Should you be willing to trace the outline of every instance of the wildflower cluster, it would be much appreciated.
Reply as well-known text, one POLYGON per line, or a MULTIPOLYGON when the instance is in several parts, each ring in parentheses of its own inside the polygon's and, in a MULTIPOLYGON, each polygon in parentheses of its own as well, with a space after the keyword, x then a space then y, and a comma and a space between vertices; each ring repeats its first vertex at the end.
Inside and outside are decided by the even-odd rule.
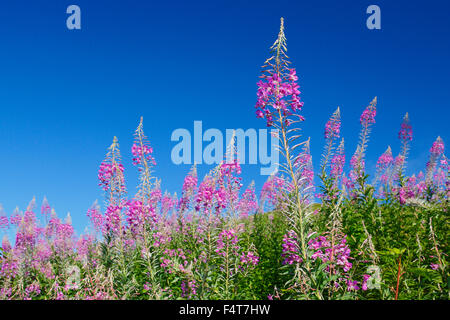
POLYGON ((183 180, 180 196, 164 191, 162 181, 153 176, 153 168, 156 164, 152 148, 144 133, 142 117, 134 135, 131 156, 139 175, 136 194, 128 194, 118 141, 115 136, 98 171, 99 184, 106 200, 101 206, 96 200, 86 213, 91 225, 81 234, 74 230, 70 213, 62 220, 45 197, 37 215, 36 198, 22 211, 17 208, 8 214, 0 205, 0 299, 81 299, 313 299, 448 299, 447 283, 449 278, 448 257, 448 221, 450 186, 449 166, 443 139, 439 137, 432 143, 428 161, 418 173, 406 174, 409 148, 413 137, 409 115, 405 114, 399 130, 400 150, 394 158, 395 145, 391 144, 376 162, 376 175, 370 184, 366 170, 366 156, 371 129, 375 123, 377 99, 373 99, 360 116, 361 131, 358 144, 347 169, 340 109, 335 110, 325 124, 324 137, 325 145, 319 172, 314 173, 310 139, 301 140, 299 125, 304 121, 297 74, 288 61, 283 19, 280 31, 272 49, 273 55, 265 61, 262 79, 257 85, 256 115, 276 129, 283 158, 280 171, 268 177, 260 189, 253 183, 244 187, 241 166, 231 145, 225 159, 202 178, 194 165, 183 180), (316 189, 322 190, 314 197, 316 189))

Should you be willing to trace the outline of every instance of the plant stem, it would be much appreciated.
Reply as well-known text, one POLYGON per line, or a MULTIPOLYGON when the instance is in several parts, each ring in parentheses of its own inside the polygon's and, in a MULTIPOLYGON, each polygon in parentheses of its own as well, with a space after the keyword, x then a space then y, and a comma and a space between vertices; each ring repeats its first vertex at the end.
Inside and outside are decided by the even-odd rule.
POLYGON ((399 287, 400 279, 402 274, 401 271, 401 254, 398 259, 398 265, 397 280, 395 296, 395 300, 398 300, 399 287))

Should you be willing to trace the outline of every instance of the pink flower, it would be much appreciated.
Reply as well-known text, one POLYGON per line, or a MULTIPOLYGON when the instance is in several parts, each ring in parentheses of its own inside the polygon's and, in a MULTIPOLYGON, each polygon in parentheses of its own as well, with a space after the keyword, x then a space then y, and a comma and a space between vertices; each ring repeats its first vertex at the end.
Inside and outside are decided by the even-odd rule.
POLYGON ((242 253, 240 259, 241 264, 246 265, 251 265, 255 266, 257 265, 259 261, 259 257, 253 252, 251 251, 246 252, 248 253, 242 253))
MULTIPOLYGON (((341 267, 344 273, 348 272, 352 267, 352 263, 348 262, 351 259, 350 254, 350 249, 346 243, 346 236, 338 243, 333 246, 331 244, 326 237, 320 236, 316 238, 309 241, 308 245, 310 249, 316 250, 312 256, 312 260, 320 259, 320 260, 325 263, 332 260, 335 265, 335 269, 341 267)), ((329 270, 329 267, 326 268, 329 270)))
POLYGON ((138 236, 140 232, 144 226, 144 224, 148 224, 153 227, 157 222, 157 218, 154 207, 148 204, 144 204, 139 200, 135 200, 127 201, 127 212, 126 210, 127 219, 126 220, 131 231, 134 237, 138 236))
POLYGON ((4 215, 0 215, 0 229, 4 229, 8 228, 9 224, 9 222, 8 217, 4 215))
POLYGON ((376 109, 374 105, 372 104, 370 104, 363 112, 361 115, 360 120, 361 125, 366 126, 366 128, 369 124, 373 124, 375 123, 376 109))
POLYGON ((114 234, 118 234, 120 230, 122 225, 121 216, 122 206, 114 205, 109 205, 107 208, 105 216, 104 225, 104 232, 107 233, 111 232, 114 234))
POLYGON ((439 136, 433 144, 430 150, 430 153, 435 156, 438 157, 444 153, 444 144, 441 138, 439 136))
POLYGON ((262 188, 261 195, 260 197, 263 201, 268 200, 268 201, 270 205, 275 207, 279 204, 280 200, 280 195, 279 190, 284 186, 285 182, 283 179, 277 176, 269 176, 267 180, 264 184, 262 188))
POLYGON ((331 169, 330 173, 332 177, 336 179, 337 178, 342 175, 344 166, 345 164, 344 141, 343 139, 342 139, 333 157, 332 156, 330 167, 331 165, 331 169))
POLYGON ((406 114, 401 125, 401 128, 398 134, 399 139, 403 141, 411 141, 413 133, 412 132, 412 127, 410 124, 408 113, 406 113, 406 114))
POLYGON ((12 248, 8 238, 5 234, 2 240, 2 248, 4 252, 9 252, 11 249, 12 248))
POLYGON ((197 193, 195 210, 200 211, 207 212, 211 206, 212 205, 212 201, 215 191, 215 186, 213 180, 209 177, 205 177, 205 179, 201 182, 197 193))
MULTIPOLYGON (((265 66, 266 67, 261 79, 257 84, 258 88, 257 90, 256 115, 259 119, 265 117, 268 128, 273 125, 274 117, 279 121, 284 122, 285 126, 290 124, 286 121, 287 117, 301 110, 303 104, 300 100, 300 91, 297 83, 298 77, 294 68, 288 68, 287 65, 283 64, 277 68, 272 64, 267 62, 265 66)), ((280 37, 276 40, 282 42, 282 50, 285 50, 286 45, 284 36, 280 37)), ((275 43, 271 49, 275 51, 275 43)), ((282 28, 279 33, 282 34, 282 28)), ((299 116, 299 120, 303 120, 299 116)))
POLYGON ((51 208, 46 197, 44 197, 41 207, 41 214, 45 215, 43 216, 48 216, 51 212, 51 208))
POLYGON ((291 69, 289 73, 289 79, 290 81, 294 81, 294 82, 298 80, 298 76, 296 75, 296 71, 295 69, 291 69))
POLYGON ((161 211, 165 214, 166 214, 171 211, 174 207, 176 201, 169 195, 166 194, 162 197, 161 202, 161 211))
POLYGON ((368 289, 367 284, 367 283, 371 276, 369 275, 365 275, 367 274, 363 275, 362 290, 365 291, 368 289))
POLYGON ((386 168, 393 163, 394 159, 393 160, 392 152, 390 147, 387 148, 387 149, 379 158, 376 165, 377 169, 384 169, 386 168))
POLYGON ((240 201, 239 200, 238 208, 241 217, 246 217, 250 214, 255 213, 258 208, 258 204, 256 200, 256 197, 253 184, 247 188, 243 194, 240 201))
POLYGON ((105 162, 102 162, 99 169, 98 174, 98 178, 100 181, 99 185, 106 191, 107 190, 114 175, 118 172, 120 172, 120 174, 123 174, 124 169, 122 164, 113 165, 113 164, 105 162))
POLYGON ((28 299, 30 295, 34 295, 38 296, 41 292, 40 287, 38 284, 33 284, 25 288, 25 294, 28 299))
POLYGON ((196 175, 189 175, 185 177, 185 178, 182 189, 184 193, 192 194, 194 190, 195 190, 197 186, 198 180, 196 175))
POLYGON ((338 139, 340 135, 341 120, 340 119, 340 111, 338 107, 337 109, 333 114, 326 124, 325 127, 325 139, 332 139, 330 140, 338 139))
POLYGON ((219 233, 216 250, 214 251, 217 253, 221 256, 225 257, 228 251, 228 254, 236 254, 239 247, 235 244, 237 244, 238 240, 235 229, 226 229, 219 233))
POLYGON ((296 235, 294 231, 290 230, 288 233, 283 236, 282 252, 282 257, 286 258, 283 260, 283 264, 287 264, 291 265, 294 263, 300 263, 303 261, 300 257, 299 255, 298 244, 296 235))
POLYGON ((142 164, 141 163, 144 158, 148 163, 155 165, 156 163, 153 157, 152 156, 153 150, 150 146, 144 145, 142 147, 134 143, 132 146, 133 164, 136 165, 142 164))
POLYGON ((103 217, 100 211, 100 207, 97 202, 96 200, 91 207, 87 212, 87 215, 90 219, 96 231, 101 231, 102 229, 103 221, 103 217))
POLYGON ((357 281, 353 281, 349 280, 347 282, 347 290, 350 291, 356 291, 360 289, 358 286, 358 282, 357 281))
POLYGON ((430 158, 426 166, 426 179, 427 183, 432 181, 437 164, 439 159, 443 154, 445 149, 443 140, 439 137, 438 136, 436 140, 433 144, 430 150, 430 158))

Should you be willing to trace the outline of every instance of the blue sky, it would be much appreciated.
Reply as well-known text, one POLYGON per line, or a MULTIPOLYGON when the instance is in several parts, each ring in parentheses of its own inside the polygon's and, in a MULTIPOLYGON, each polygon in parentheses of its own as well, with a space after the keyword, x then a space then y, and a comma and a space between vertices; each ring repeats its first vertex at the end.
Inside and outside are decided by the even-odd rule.
MULTIPOLYGON (((194 120, 203 120, 203 128, 265 128, 264 120, 254 118, 256 83, 263 63, 278 32, 280 16, 285 18, 288 53, 299 76, 306 121, 303 126, 304 137, 311 137, 312 158, 318 165, 323 145, 323 128, 330 114, 340 105, 342 116, 342 134, 346 141, 347 158, 354 152, 359 132, 359 115, 374 96, 378 96, 378 115, 367 154, 369 169, 374 167, 376 159, 390 144, 395 154, 399 151, 398 131, 403 114, 409 112, 414 131, 409 170, 422 170, 431 144, 438 135, 449 141, 450 63, 450 4, 446 1, 270 1, 92 1, 74 0, 70 1, 31 1, 11 1, 1 6, 0 22, 0 201, 9 215, 17 204, 23 210, 34 195, 39 204, 45 194, 60 217, 70 211, 76 229, 81 232, 88 223, 85 213, 95 199, 103 200, 97 179, 97 170, 114 136, 119 137, 130 195, 135 193, 137 170, 132 166, 130 152, 134 131, 140 116, 144 116, 144 128, 154 149, 157 163, 156 175, 162 178, 162 190, 178 191, 189 166, 171 164, 170 153, 175 143, 170 141, 171 132, 177 128, 192 130, 194 120), (66 25, 66 7, 73 3, 81 7, 82 30, 67 30, 66 25), (373 3, 381 7, 381 30, 368 30, 366 8, 373 3)), ((259 175, 259 166, 246 164, 243 168, 244 185, 255 179, 258 190, 266 178, 259 175)), ((202 166, 199 173, 204 174, 210 167, 202 166)))

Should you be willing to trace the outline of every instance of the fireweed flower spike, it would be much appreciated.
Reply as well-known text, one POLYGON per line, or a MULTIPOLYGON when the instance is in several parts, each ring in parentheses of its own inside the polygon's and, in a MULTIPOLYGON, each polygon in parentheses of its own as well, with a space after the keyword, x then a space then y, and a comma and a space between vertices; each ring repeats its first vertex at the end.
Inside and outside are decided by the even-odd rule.
POLYGON ((287 127, 290 123, 287 116, 296 115, 301 122, 304 119, 298 113, 303 105, 299 97, 300 93, 298 84, 296 83, 298 79, 295 69, 289 68, 289 64, 288 57, 285 52, 287 51, 286 40, 284 33, 284 21, 281 17, 281 22, 280 31, 277 39, 270 49, 275 54, 267 59, 264 64, 263 69, 262 80, 258 82, 257 101, 256 105, 258 118, 266 118, 267 126, 273 126, 276 122, 287 127))
POLYGON ((389 145, 388 147, 384 153, 380 156, 376 164, 377 173, 376 174, 375 182, 374 184, 378 181, 379 181, 384 185, 388 184, 391 176, 391 168, 394 162, 391 149, 389 145))
POLYGON ((102 232, 101 231, 103 227, 103 222, 104 218, 101 213, 100 208, 96 199, 89 210, 88 208, 87 215, 91 222, 93 226, 95 231, 100 232, 102 232))
POLYGON ((341 121, 340 118, 340 111, 339 106, 332 115, 328 121, 325 126, 325 139, 326 141, 324 153, 322 159, 321 170, 323 174, 328 163, 329 159, 332 155, 335 141, 339 140, 340 134, 341 121))
POLYGON ((45 219, 46 222, 51 212, 51 208, 45 195, 41 206, 41 214, 44 215, 45 219))
POLYGON ((336 151, 331 160, 330 167, 330 174, 334 181, 335 186, 339 185, 338 184, 339 178, 341 177, 345 163, 344 143, 344 139, 342 138, 340 143, 336 151))
POLYGON ((227 213, 231 216, 236 217, 239 193, 242 186, 241 182, 242 178, 238 176, 241 174, 241 168, 237 159, 236 159, 231 163, 222 163, 220 166, 218 184, 219 184, 219 188, 216 192, 218 200, 221 199, 220 203, 222 203, 227 209, 227 213))
POLYGON ((362 172, 361 168, 365 168, 365 163, 363 159, 359 161, 358 160, 360 153, 361 147, 358 145, 355 152, 354 153, 350 160, 350 167, 351 169, 349 173, 349 178, 348 180, 345 176, 344 181, 345 185, 349 192, 352 197, 356 197, 355 188, 356 190, 355 185, 357 183, 358 179, 361 175, 359 172, 362 172))
POLYGON ((152 166, 156 165, 155 159, 152 155, 153 151, 143 130, 143 118, 142 116, 134 135, 135 137, 131 152, 133 156, 133 164, 138 167, 140 174, 139 178, 140 182, 138 186, 138 191, 132 200, 127 202, 128 207, 126 212, 129 229, 134 239, 139 238, 139 235, 142 234, 147 247, 148 245, 147 232, 148 227, 153 228, 157 222, 156 211, 155 209, 162 198, 162 194, 160 188, 160 182, 152 176, 152 166))
POLYGON ((225 209, 228 216, 236 218, 238 217, 237 207, 238 203, 239 193, 242 186, 240 174, 241 174, 241 167, 239 163, 236 145, 236 137, 234 131, 233 134, 228 145, 227 146, 225 156, 225 160, 220 163, 218 172, 219 174, 218 178, 219 190, 216 191, 218 200, 223 204, 223 208, 225 209))
POLYGON ((196 196, 196 200, 195 198, 196 203, 195 210, 205 214, 207 214, 212 206, 213 201, 215 192, 215 182, 214 178, 208 175, 203 180, 200 184, 196 196))
POLYGON ((304 194, 309 195, 306 199, 307 202, 314 192, 314 174, 312 161, 312 157, 310 151, 310 137, 306 142, 303 147, 302 153, 298 159, 299 165, 302 169, 301 170, 301 178, 303 181, 301 187, 304 194))
POLYGON ((338 192, 337 186, 340 174, 341 175, 339 167, 342 161, 342 167, 346 159, 343 153, 343 139, 337 150, 337 154, 334 154, 335 148, 335 142, 339 139, 340 135, 341 120, 340 119, 340 108, 338 107, 327 122, 325 126, 325 147, 322 155, 320 172, 318 176, 322 182, 321 193, 316 196, 323 199, 325 202, 335 198, 338 192), (327 172, 328 166, 331 158, 330 172, 327 172))
POLYGON ((365 153, 369 139, 371 131, 371 125, 375 123, 376 109, 377 101, 377 97, 375 97, 366 109, 362 112, 360 119, 360 123, 362 127, 360 134, 358 147, 355 154, 354 165, 356 175, 359 177, 363 174, 364 170, 364 161, 365 153))
POLYGON ((140 122, 135 132, 135 140, 132 148, 133 160, 133 164, 137 166, 140 172, 140 183, 137 197, 144 203, 150 199, 150 194, 154 185, 154 181, 152 181, 151 172, 151 166, 157 165, 152 155, 153 149, 149 145, 148 140, 144 133, 143 128, 143 119, 141 116, 140 122))
POLYGON ((436 184, 439 188, 443 188, 443 193, 444 199, 446 196, 447 200, 450 196, 450 170, 449 159, 444 155, 443 154, 441 158, 438 171, 435 177, 436 184))
POLYGON ((189 209, 189 207, 192 202, 193 197, 197 188, 198 181, 197 174, 196 166, 195 163, 189 174, 185 177, 184 182, 182 188, 182 196, 178 204, 178 209, 180 213, 184 213, 184 211, 189 209))
POLYGON ((266 203, 269 205, 269 208, 276 210, 280 208, 282 199, 279 190, 281 190, 285 182, 285 180, 279 177, 272 173, 267 179, 262 188, 259 201, 260 202, 259 207, 261 213, 266 203))
MULTIPOLYGON (((312 211, 305 195, 302 189, 309 178, 304 175, 305 162, 298 160, 303 156, 299 148, 307 142, 297 142, 301 138, 299 124, 305 119, 300 113, 304 103, 300 101, 300 91, 297 83, 298 79, 295 69, 290 67, 290 62, 286 53, 287 49, 286 38, 284 32, 284 20, 282 17, 278 36, 271 48, 272 56, 265 61, 262 73, 262 80, 258 82, 257 99, 256 107, 257 117, 266 119, 267 126, 278 129, 278 138, 280 142, 280 151, 287 162, 280 164, 280 171, 288 175, 289 179, 280 192, 285 204, 283 214, 287 217, 298 243, 300 250, 299 254, 303 262, 298 265, 301 271, 291 280, 297 285, 306 278, 310 278, 310 263, 307 253, 307 240, 310 233, 310 218, 312 211)), ((306 288, 302 287, 301 292, 306 293, 306 288)))
POLYGON ((254 183, 252 180, 252 182, 248 188, 246 189, 241 198, 238 205, 239 217, 244 217, 245 218, 254 213, 258 211, 258 205, 254 189, 254 183))
POLYGON ((4 235, 2 241, 2 248, 4 252, 8 252, 11 251, 12 247, 10 243, 7 235, 4 235))
POLYGON ((112 232, 113 234, 122 233, 122 212, 125 202, 125 194, 126 192, 124 174, 123 175, 124 169, 121 163, 121 157, 119 148, 118 139, 114 137, 113 142, 109 148, 105 159, 100 166, 98 177, 100 181, 100 184, 105 192, 106 198, 106 204, 107 206, 104 223, 104 231, 107 233, 112 232))
POLYGON ((5 229, 9 227, 9 220, 5 213, 5 212, 1 204, 0 205, 0 230, 3 229, 5 229))
POLYGON ((408 113, 406 113, 403 119, 400 130, 398 136, 402 143, 402 152, 405 153, 408 151, 403 150, 407 148, 407 146, 403 146, 403 144, 409 142, 407 141, 412 141, 413 136, 412 127, 410 123, 409 117, 408 113))
POLYGON ((400 130, 398 136, 401 142, 401 151, 397 158, 395 172, 396 176, 400 181, 403 185, 403 172, 405 167, 408 154, 410 146, 410 141, 412 141, 413 134, 412 129, 410 122, 408 113, 406 113, 403 119, 400 130))
POLYGON ((426 181, 428 184, 432 181, 434 172, 436 168, 438 160, 439 160, 440 156, 444 154, 445 146, 444 148, 444 143, 440 136, 438 136, 436 140, 430 149, 430 157, 428 162, 426 166, 426 181))

